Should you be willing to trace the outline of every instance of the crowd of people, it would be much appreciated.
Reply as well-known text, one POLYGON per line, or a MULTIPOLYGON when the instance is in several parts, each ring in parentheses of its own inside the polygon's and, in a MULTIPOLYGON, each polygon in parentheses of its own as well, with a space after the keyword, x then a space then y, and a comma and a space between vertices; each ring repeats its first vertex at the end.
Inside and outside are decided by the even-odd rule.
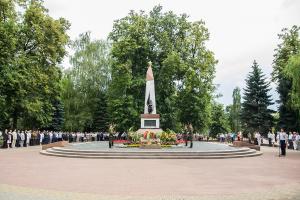
POLYGON ((231 132, 233 133, 222 133, 217 135, 217 139, 222 143, 226 142, 229 143, 233 143, 233 141, 238 140, 242 140, 243 138, 243 136, 241 132, 236 133, 238 134, 231 132))
MULTIPOLYGON (((51 131, 43 131, 35 130, 37 131, 27 130, 5 130, 4 133, 0 133, 0 137, 2 134, 3 142, 2 148, 6 148, 25 147, 37 145, 47 144, 60 141, 78 142, 97 141, 107 141, 111 139, 127 140, 129 135, 125 132, 118 132, 111 135, 106 132, 73 132, 51 131)), ((283 129, 276 133, 269 131, 266 137, 263 137, 259 132, 255 132, 253 135, 249 133, 246 138, 243 138, 243 134, 241 132, 235 133, 221 133, 217 135, 217 139, 222 143, 226 142, 228 143, 232 143, 237 140, 239 141, 245 139, 249 141, 249 143, 253 143, 260 146, 266 140, 269 146, 275 146, 275 144, 280 145, 281 149, 283 155, 285 155, 285 150, 287 146, 289 149, 300 150, 300 136, 298 132, 292 132, 286 133, 283 129)), ((205 140, 209 141, 209 137, 202 134, 193 134, 193 140, 198 140, 200 141, 205 140)), ((177 140, 186 139, 183 134, 177 134, 177 140)))
MULTIPOLYGON (((72 132, 50 131, 42 131, 22 130, 5 130, 4 133, 0 133, 0 137, 2 134, 3 142, 2 148, 26 147, 30 146, 47 144, 60 141, 69 141, 70 143, 75 142, 99 141, 109 140, 109 133, 105 132, 72 132)), ((117 132, 114 136, 116 138, 120 136, 117 132)), ((124 134, 121 134, 120 137, 124 136, 124 134)))
MULTIPOLYGON (((300 150, 300 136, 298 132, 290 132, 286 133, 282 128, 280 131, 276 133, 269 131, 266 137, 265 137, 258 132, 254 132, 254 134, 248 133, 247 138, 247 139, 249 143, 253 143, 260 146, 265 142, 263 141, 267 141, 268 145, 274 147, 276 143, 277 144, 279 145, 281 149, 282 155, 285 155, 285 150, 286 148, 296 150, 300 150)), ((218 139, 221 143, 228 142, 226 143, 231 143, 236 140, 243 140, 243 136, 241 132, 237 133, 239 134, 231 133, 223 133, 217 135, 218 139)))

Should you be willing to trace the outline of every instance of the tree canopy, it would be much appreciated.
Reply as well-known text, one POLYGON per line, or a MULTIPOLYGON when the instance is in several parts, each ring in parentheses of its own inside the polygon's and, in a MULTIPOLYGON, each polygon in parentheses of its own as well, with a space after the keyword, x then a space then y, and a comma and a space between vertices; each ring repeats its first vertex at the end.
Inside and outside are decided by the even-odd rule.
POLYGON ((291 103, 289 94, 291 93, 292 89, 292 78, 284 73, 285 69, 290 58, 295 55, 299 54, 300 50, 300 42, 299 33, 300 27, 294 26, 290 29, 284 28, 280 34, 278 35, 281 42, 275 50, 275 53, 273 63, 273 72, 272 74, 274 82, 277 83, 277 91, 279 94, 279 120, 278 125, 282 128, 289 130, 295 130, 300 128, 299 116, 296 110, 291 106, 290 101, 291 103))
POLYGON ((209 34, 202 21, 194 22, 189 22, 187 15, 183 14, 178 16, 171 12, 162 13, 162 6, 156 6, 148 15, 143 12, 138 13, 131 11, 129 15, 115 22, 109 37, 112 41, 112 81, 109 90, 109 102, 108 102, 112 120, 118 130, 127 130, 131 127, 137 129, 139 126, 139 114, 143 112, 144 100, 145 77, 148 61, 152 61, 154 74, 156 82, 156 88, 157 110, 161 115, 161 128, 177 130, 184 125, 192 125, 195 130, 203 130, 208 128, 208 124, 210 120, 212 93, 214 89, 212 82, 214 77, 216 61, 212 52, 205 47, 205 43, 209 38, 209 34))
POLYGON ((224 107, 222 104, 215 102, 214 101, 212 108, 212 121, 210 127, 210 136, 216 137, 215 136, 218 134, 223 133, 227 133, 230 131, 228 115, 225 112, 224 107))
POLYGON ((292 108, 298 111, 298 116, 300 116, 300 53, 298 54, 293 56, 289 58, 288 62, 285 67, 284 72, 285 73, 287 77, 291 79, 292 85, 291 90, 289 94, 290 99, 289 103, 292 108))
POLYGON ((0 46, 0 118, 2 126, 14 128, 40 128, 49 126, 52 122, 55 109, 55 103, 60 100, 60 86, 61 70, 58 64, 61 62, 66 53, 65 46, 70 38, 66 33, 69 27, 69 22, 62 18, 56 20, 49 16, 47 11, 43 6, 41 1, 23 1, 0 1, 0 36, 1 34, 0 46), (16 12, 16 5, 23 7, 24 12, 16 12))
MULTIPOLYGON (((140 126, 140 115, 144 111, 145 78, 148 62, 151 61, 155 79, 155 83, 157 112, 161 115, 160 127, 165 130, 169 129, 179 132, 188 127, 195 132, 215 134, 228 131, 259 131, 264 133, 272 127, 274 121, 272 116, 273 111, 268 108, 273 103, 269 94, 270 88, 269 83, 255 60, 252 69, 247 78, 242 101, 239 87, 235 88, 232 95, 233 103, 224 110, 224 106, 216 102, 214 79, 217 61, 212 51, 208 49, 206 44, 209 39, 209 32, 203 21, 191 21, 187 14, 178 15, 171 11, 163 12, 161 6, 155 6, 149 13, 130 11, 128 15, 115 21, 107 40, 92 39, 90 32, 81 33, 75 41, 70 41, 67 32, 71 24, 64 18, 53 19, 41 0, 1 0, 0 6, 0 128, 23 129, 44 129, 74 131, 107 131, 109 126, 119 131, 137 130, 140 126), (67 52, 67 44, 71 49, 70 61, 71 67, 63 70, 61 64, 67 52)), ((274 54, 272 78, 279 94, 279 113, 278 126, 290 130, 300 130, 300 66, 300 49, 299 26, 294 26, 289 29, 285 28, 279 35, 280 42, 274 54)))
POLYGON ((63 86, 62 96, 65 112, 64 130, 78 131, 105 130, 107 129, 109 121, 107 114, 107 96, 107 91, 110 81, 111 74, 110 63, 110 58, 109 54, 110 50, 110 46, 107 41, 99 40, 92 40, 89 31, 80 35, 79 38, 72 42, 71 46, 75 53, 70 58, 70 62, 72 65, 72 69, 66 70, 62 82, 62 88, 63 86))

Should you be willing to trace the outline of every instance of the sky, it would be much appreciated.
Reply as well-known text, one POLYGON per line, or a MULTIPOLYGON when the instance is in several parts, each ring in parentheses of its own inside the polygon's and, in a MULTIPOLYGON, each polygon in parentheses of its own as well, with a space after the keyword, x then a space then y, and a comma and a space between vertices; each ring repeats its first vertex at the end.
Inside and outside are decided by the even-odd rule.
MULTIPOLYGON (((218 98, 218 102, 228 105, 232 103, 232 91, 236 87, 244 88, 247 75, 251 70, 252 63, 255 59, 263 70, 269 80, 270 79, 274 50, 280 42, 278 35, 284 27, 289 28, 293 25, 300 25, 300 0, 108 0, 45 0, 45 7, 49 10, 49 14, 55 18, 64 17, 71 23, 71 27, 68 33, 72 40, 78 37, 80 33, 91 31, 91 34, 94 39, 106 39, 113 26, 114 20, 125 17, 131 9, 137 11, 142 10, 149 12, 155 5, 159 5, 163 6, 163 11, 172 11, 177 14, 187 13, 190 21, 196 21, 203 20, 210 33, 210 39, 207 43, 207 48, 213 51, 218 62, 216 66, 216 76, 214 83, 218 85, 218 93, 222 94, 222 97, 218 98)), ((274 100, 279 99, 275 89, 275 84, 271 83, 272 88, 271 93, 274 100)), ((64 68, 70 67, 67 56, 62 64, 64 68)), ((273 105, 272 109, 276 109, 277 105, 273 105)))

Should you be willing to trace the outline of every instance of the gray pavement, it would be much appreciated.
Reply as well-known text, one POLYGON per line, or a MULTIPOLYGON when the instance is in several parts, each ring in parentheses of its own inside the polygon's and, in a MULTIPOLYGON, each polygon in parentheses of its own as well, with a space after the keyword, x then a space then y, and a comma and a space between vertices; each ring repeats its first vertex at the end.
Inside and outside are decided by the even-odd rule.
POLYGON ((237 199, 254 200, 264 199, 269 200, 284 200, 289 199, 296 200, 300 199, 300 151, 288 151, 286 157, 278 157, 276 148, 262 147, 263 155, 258 157, 248 158, 199 160, 101 160, 66 158, 44 156, 39 154, 40 146, 20 149, 0 149, 0 200, 49 200, 60 199, 64 200, 99 199, 146 199, 163 199, 167 200, 172 199, 180 200, 199 199, 216 200, 220 199, 231 200, 237 199))

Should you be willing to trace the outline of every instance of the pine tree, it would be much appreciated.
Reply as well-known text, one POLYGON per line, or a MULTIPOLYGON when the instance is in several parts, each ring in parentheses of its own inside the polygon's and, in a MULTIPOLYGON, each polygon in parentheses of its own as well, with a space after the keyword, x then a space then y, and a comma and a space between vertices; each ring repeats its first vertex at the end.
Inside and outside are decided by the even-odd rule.
POLYGON ((272 104, 271 95, 267 94, 270 90, 269 84, 266 80, 265 76, 262 71, 259 67, 256 61, 253 62, 252 70, 249 74, 246 80, 246 87, 244 90, 244 94, 243 99, 241 116, 244 128, 248 132, 253 133, 254 131, 258 131, 263 134, 266 134, 267 132, 272 126, 273 121, 272 116, 273 111, 267 108, 272 104))
POLYGON ((107 98, 105 94, 103 92, 99 97, 97 101, 96 111, 95 109, 93 120, 94 118, 93 126, 93 130, 96 131, 100 131, 105 132, 108 130, 109 124, 109 117, 107 107, 107 98))
POLYGON ((236 134, 239 130, 240 132, 241 126, 240 116, 241 108, 241 98, 240 89, 241 88, 237 87, 233 90, 232 98, 233 96, 233 100, 232 111, 232 122, 233 126, 232 129, 236 134))
POLYGON ((56 100, 53 105, 55 110, 54 111, 52 122, 50 128, 52 130, 56 131, 60 131, 62 128, 64 121, 64 110, 63 105, 61 101, 62 100, 56 100))

